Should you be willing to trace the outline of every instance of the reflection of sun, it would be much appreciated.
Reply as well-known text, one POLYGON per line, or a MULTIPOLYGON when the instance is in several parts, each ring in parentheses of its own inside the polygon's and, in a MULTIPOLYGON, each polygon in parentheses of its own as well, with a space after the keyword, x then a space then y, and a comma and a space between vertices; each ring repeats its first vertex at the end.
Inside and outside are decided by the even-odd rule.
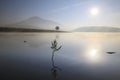
POLYGON ((92 61, 96 61, 95 62, 99 60, 100 56, 98 53, 98 50, 96 49, 90 49, 87 53, 87 58, 92 61))
POLYGON ((92 59, 96 59, 98 57, 97 50, 95 49, 91 49, 89 53, 89 57, 92 59))
POLYGON ((96 57, 97 55, 97 50, 95 49, 93 49, 91 50, 89 55, 92 57, 96 57))

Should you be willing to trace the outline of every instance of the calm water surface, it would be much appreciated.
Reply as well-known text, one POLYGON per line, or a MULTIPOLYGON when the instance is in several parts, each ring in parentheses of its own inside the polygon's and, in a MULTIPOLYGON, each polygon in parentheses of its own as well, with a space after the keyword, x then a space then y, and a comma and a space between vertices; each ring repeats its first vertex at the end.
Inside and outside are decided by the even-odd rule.
POLYGON ((120 80, 120 33, 0 33, 0 80, 120 80), (115 54, 109 54, 106 52, 115 52, 115 54))

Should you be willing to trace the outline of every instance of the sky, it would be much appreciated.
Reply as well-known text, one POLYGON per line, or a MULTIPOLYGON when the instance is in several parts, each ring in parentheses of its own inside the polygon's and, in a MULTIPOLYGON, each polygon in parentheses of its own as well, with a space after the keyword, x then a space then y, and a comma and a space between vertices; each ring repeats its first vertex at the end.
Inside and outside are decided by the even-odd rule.
POLYGON ((120 0, 0 0, 0 25, 8 24, 18 22, 22 20, 26 19, 33 16, 38 16, 42 18, 54 21, 59 23, 65 26, 72 27, 92 26, 105 26, 120 27, 120 0), (92 15, 90 12, 92 8, 97 8, 98 12, 98 14, 96 15, 92 15))

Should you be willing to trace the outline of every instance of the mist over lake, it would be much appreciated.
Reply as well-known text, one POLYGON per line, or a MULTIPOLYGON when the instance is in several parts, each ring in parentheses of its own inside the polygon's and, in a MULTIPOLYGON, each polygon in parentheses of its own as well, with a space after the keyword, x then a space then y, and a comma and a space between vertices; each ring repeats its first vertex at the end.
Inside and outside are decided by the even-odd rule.
POLYGON ((120 78, 119 73, 120 75, 120 68, 119 70, 120 64, 120 44, 119 46, 120 40, 120 33, 104 33, 92 32, 88 33, 82 32, 75 32, 71 33, 0 33, 0 75, 1 75, 0 79, 3 80, 9 80, 7 79, 14 80, 55 80, 53 79, 60 80, 111 80, 119 80, 120 78), (106 52, 115 52, 115 54, 109 54, 106 52))

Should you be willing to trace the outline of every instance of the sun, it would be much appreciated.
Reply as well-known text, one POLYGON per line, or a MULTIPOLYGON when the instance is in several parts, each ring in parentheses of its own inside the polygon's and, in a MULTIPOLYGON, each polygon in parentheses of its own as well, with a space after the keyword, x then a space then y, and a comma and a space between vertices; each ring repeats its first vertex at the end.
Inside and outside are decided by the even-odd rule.
POLYGON ((99 14, 99 9, 97 8, 91 8, 91 9, 90 11, 91 15, 95 16, 99 14))

